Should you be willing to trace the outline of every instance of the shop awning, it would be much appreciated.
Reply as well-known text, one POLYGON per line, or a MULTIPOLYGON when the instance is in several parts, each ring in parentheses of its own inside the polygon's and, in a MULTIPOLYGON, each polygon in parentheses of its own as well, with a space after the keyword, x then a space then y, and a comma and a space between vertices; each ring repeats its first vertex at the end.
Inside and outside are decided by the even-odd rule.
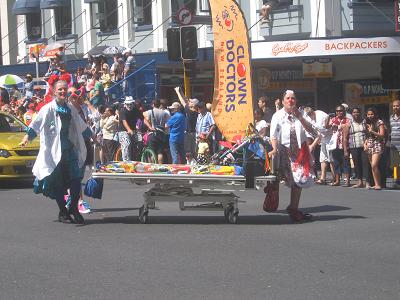
POLYGON ((84 0, 84 3, 95 3, 104 2, 104 0, 84 0))
POLYGON ((70 6, 71 4, 71 0, 41 0, 40 3, 40 8, 43 9, 51 9, 59 7, 63 7, 70 6))
POLYGON ((40 12, 40 0, 16 0, 12 9, 12 14, 15 15, 24 15, 32 13, 36 13, 40 12))
POLYGON ((317 39, 288 41, 258 42, 252 43, 252 59, 283 58, 310 57, 349 55, 387 54, 400 53, 400 36, 393 36, 391 37, 376 37, 354 38, 328 39, 317 39))

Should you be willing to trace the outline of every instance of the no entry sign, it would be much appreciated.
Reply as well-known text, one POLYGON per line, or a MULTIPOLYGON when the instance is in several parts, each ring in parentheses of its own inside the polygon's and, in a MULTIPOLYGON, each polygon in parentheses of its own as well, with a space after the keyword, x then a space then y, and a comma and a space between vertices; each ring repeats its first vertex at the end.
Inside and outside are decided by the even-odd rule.
POLYGON ((179 24, 183 26, 188 25, 190 25, 192 22, 192 17, 193 17, 191 12, 188 8, 184 7, 177 12, 177 17, 179 24))

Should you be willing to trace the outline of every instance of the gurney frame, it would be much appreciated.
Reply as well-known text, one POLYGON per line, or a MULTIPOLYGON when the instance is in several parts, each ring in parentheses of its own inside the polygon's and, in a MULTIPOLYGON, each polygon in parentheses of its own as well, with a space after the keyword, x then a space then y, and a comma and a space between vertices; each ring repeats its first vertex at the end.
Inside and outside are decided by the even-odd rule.
MULTIPOLYGON (((191 174, 155 174, 133 173, 108 173, 94 172, 91 177, 114 180, 125 180, 138 185, 150 184, 152 187, 144 193, 144 202, 139 211, 139 221, 144 224, 149 222, 149 210, 155 207, 155 202, 178 202, 180 210, 219 211, 224 211, 225 218, 229 223, 236 224, 238 220, 239 209, 237 203, 241 202, 235 192, 246 190, 246 180, 245 176, 239 175, 233 175, 191 174), (185 205, 185 203, 193 203, 190 205, 185 205)), ((263 188, 267 181, 274 181, 276 176, 259 176, 254 179, 254 188, 263 188)))

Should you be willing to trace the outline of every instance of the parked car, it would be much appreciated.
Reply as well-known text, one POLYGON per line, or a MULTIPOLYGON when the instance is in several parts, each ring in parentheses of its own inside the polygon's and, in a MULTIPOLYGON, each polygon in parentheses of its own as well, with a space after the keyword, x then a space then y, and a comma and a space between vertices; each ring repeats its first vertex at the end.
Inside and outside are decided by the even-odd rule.
POLYGON ((32 168, 39 151, 39 140, 38 138, 29 143, 26 148, 21 148, 19 144, 26 133, 27 127, 23 122, 12 115, 4 112, 0 112, 0 179, 14 179, 33 178, 32 168))

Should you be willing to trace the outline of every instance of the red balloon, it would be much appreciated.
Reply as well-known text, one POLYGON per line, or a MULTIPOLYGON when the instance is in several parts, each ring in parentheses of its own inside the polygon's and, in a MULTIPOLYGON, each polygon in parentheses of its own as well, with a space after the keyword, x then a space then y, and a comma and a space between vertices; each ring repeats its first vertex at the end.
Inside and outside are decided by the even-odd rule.
POLYGON ((246 67, 243 63, 239 63, 237 67, 237 72, 240 77, 244 77, 246 74, 246 67))

